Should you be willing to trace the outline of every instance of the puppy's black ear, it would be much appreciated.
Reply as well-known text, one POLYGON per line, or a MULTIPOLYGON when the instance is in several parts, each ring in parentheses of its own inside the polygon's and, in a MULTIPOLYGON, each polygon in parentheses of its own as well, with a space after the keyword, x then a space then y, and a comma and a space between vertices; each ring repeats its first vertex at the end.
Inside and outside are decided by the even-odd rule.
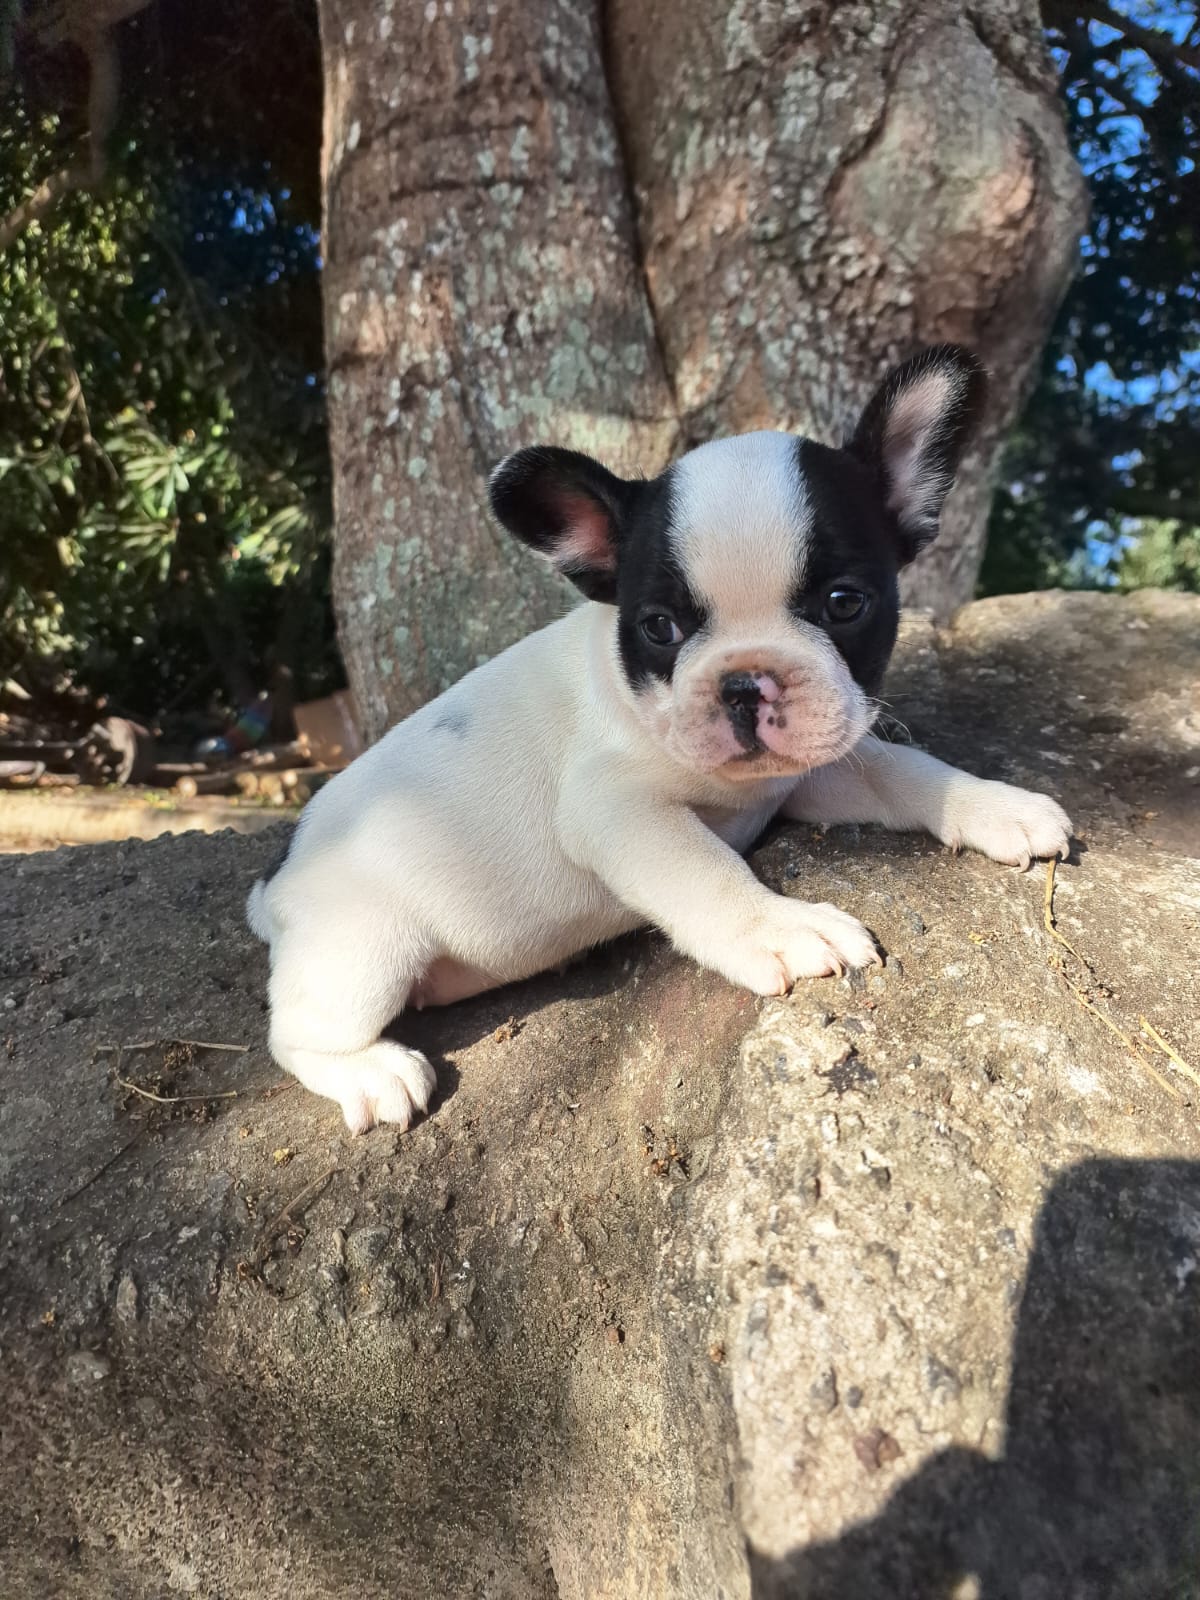
POLYGON ((942 507, 984 402, 987 384, 983 367, 971 353, 960 347, 947 344, 931 348, 890 371, 866 408, 847 450, 871 470, 900 533, 902 563, 908 563, 936 536, 942 507))
POLYGON ((488 483, 492 512, 508 531, 540 553, 592 600, 615 602, 617 557, 628 500, 634 487, 582 453, 550 447, 529 447, 506 457, 494 471, 488 483))

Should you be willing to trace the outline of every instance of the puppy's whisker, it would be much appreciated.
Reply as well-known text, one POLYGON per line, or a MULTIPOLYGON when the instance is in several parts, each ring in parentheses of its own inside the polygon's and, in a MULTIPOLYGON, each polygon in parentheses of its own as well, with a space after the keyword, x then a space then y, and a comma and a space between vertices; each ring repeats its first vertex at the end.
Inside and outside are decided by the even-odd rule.
POLYGON ((892 703, 879 696, 875 696, 867 698, 867 703, 874 713, 872 724, 874 725, 881 715, 885 717, 892 730, 902 733, 904 737, 903 742, 909 743, 913 742, 911 730, 905 722, 894 714, 892 703))

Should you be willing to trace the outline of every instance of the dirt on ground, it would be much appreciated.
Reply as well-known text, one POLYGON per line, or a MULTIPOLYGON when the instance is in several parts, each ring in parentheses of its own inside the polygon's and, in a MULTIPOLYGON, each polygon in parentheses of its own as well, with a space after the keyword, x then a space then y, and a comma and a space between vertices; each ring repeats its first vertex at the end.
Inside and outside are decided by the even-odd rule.
POLYGON ((982 774, 1052 791, 1076 820, 1077 851, 1048 879, 871 829, 778 828, 753 859, 780 892, 835 902, 868 922, 888 956, 880 972, 803 984, 786 1000, 760 1002, 674 955, 650 932, 621 941, 562 972, 396 1025, 439 1069, 438 1100, 414 1130, 347 1139, 336 1108, 283 1079, 266 1052, 266 954, 243 927, 242 902, 281 837, 191 836, 0 859, 0 1593, 8 1597, 400 1597, 899 1600, 938 1595, 985 1600, 1190 1600, 1200 1587, 1200 598, 1151 594, 1020 596, 968 606, 948 631, 909 625, 888 684, 889 713, 923 745, 982 774))

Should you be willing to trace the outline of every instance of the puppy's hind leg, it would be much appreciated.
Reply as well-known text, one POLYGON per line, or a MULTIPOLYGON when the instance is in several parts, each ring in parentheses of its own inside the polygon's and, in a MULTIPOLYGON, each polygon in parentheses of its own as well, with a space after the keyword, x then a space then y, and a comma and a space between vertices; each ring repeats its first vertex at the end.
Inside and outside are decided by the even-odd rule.
POLYGON ((340 1104, 348 1129, 355 1135, 384 1122, 406 1129, 417 1112, 426 1110, 437 1080, 425 1055, 379 1036, 402 1006, 431 959, 427 943, 415 930, 371 924, 360 910, 352 925, 306 919, 280 932, 272 949, 270 1046, 275 1059, 307 1088, 340 1104))

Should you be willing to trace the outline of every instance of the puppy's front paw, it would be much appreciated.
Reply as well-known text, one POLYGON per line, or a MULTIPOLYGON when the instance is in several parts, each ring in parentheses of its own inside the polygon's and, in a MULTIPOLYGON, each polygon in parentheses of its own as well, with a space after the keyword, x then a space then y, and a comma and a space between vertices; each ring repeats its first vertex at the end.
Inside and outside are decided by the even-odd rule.
POLYGON ((380 1040, 349 1062, 344 1060, 325 1091, 341 1103, 346 1124, 351 1134, 360 1134, 381 1123, 388 1123, 402 1130, 408 1127, 416 1113, 425 1111, 436 1084, 436 1074, 424 1055, 388 1040, 380 1040))
POLYGON ((995 781, 973 780, 970 788, 950 799, 938 837, 954 848, 968 847, 979 851, 992 859, 1026 868, 1034 858, 1065 857, 1070 850, 1071 822, 1061 807, 1050 797, 995 781))
POLYGON ((752 929, 725 948, 716 964, 727 978, 761 995, 784 995, 801 978, 841 974, 850 969, 879 963, 880 959, 873 937, 860 922, 830 904, 793 901, 778 895, 774 905, 752 929))

